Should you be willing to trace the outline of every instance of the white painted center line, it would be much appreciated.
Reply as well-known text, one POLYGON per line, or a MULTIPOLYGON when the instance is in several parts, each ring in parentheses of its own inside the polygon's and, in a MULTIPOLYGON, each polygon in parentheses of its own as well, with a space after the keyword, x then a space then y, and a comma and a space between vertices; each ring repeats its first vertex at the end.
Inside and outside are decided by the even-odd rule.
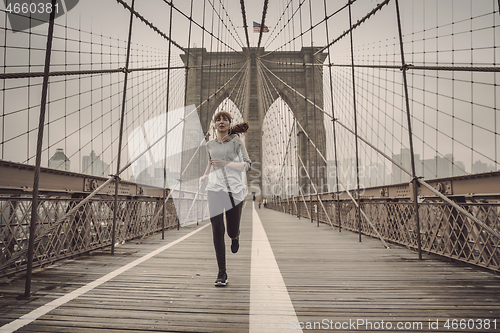
POLYGON ((297 327, 291 324, 299 322, 297 317, 279 268, 262 224, 254 205, 252 210, 253 220, 252 250, 251 259, 251 277, 250 300, 250 333, 263 333, 270 332, 274 333, 287 332, 302 332, 301 328, 291 329, 297 327))
POLYGON ((15 320, 1 327, 0 328, 0 333, 13 332, 30 323, 60 306, 80 296, 119 275, 173 246, 179 243, 207 227, 211 223, 207 223, 206 225, 201 227, 178 239, 167 244, 120 268, 76 290, 50 302, 15 320))

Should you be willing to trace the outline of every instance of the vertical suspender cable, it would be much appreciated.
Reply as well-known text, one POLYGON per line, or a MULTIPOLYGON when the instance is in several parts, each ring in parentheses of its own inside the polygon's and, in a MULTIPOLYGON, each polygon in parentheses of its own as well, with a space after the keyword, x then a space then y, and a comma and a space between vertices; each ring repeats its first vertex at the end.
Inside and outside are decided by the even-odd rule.
MULTIPOLYGON (((206 10, 205 12, 206 4, 206 0, 204 0, 203 5, 203 13, 202 32, 201 30, 202 36, 201 55, 200 78, 200 96, 199 105, 200 107, 199 111, 199 115, 201 120, 206 119, 201 115, 203 115, 203 108, 201 107, 203 100, 203 84, 204 64, 205 44, 204 46, 205 38, 205 18, 206 10)), ((205 214, 205 207, 204 200, 202 200, 201 209, 201 218, 203 221, 205 214)), ((201 164, 202 160, 200 158, 199 168, 200 166, 200 175, 203 170, 206 167, 201 164)), ((208 125, 207 127, 207 133, 209 130, 208 125)), ((207 111, 207 115, 206 120, 208 117, 208 113, 207 111)), ((206 109, 208 110, 208 105, 206 109)), ((203 122, 202 127, 203 129, 203 122)), ((206 137, 206 132, 205 135, 206 137)))
POLYGON ((353 101, 354 120, 355 142, 356 166, 356 197, 358 201, 357 209, 356 216, 357 214, 359 240, 361 243, 361 226, 360 203, 359 176, 359 161, 358 138, 358 132, 357 116, 356 97, 355 80, 354 59, 353 44, 352 29, 352 25, 351 0, 347 0, 349 1, 349 13, 350 33, 349 31, 350 39, 351 65, 352 79, 353 101))
POLYGON ((163 207, 162 230, 162 239, 164 239, 165 225, 165 220, 167 212, 166 208, 167 202, 166 203, 167 190, 166 192, 167 182, 166 166, 167 158, 167 143, 168 135, 165 134, 168 132, 168 117, 170 97, 170 74, 171 60, 172 34, 173 4, 173 0, 171 2, 169 17, 169 37, 168 56, 167 83, 167 87, 165 123, 165 129, 164 160, 164 176, 163 207))
MULTIPOLYGON (((221 65, 223 61, 222 49, 223 47, 222 40, 223 26, 222 26, 219 12, 215 9, 215 5, 213 8, 215 13, 216 13, 219 18, 217 24, 217 36, 219 37, 219 41, 217 44, 217 80, 216 80, 218 89, 220 87, 221 87, 223 81, 222 74, 222 69, 221 65)), ((218 107, 223 104, 221 102, 218 106, 217 104, 216 107, 218 107)), ((218 8, 220 12, 220 0, 219 2, 219 6, 218 8)), ((223 91, 220 91, 220 94, 223 94, 223 91)), ((221 97, 215 96, 216 98, 220 98, 221 97)), ((218 101, 217 99, 214 101, 218 101)))
MULTIPOLYGON (((1 144, 0 145, 1 154, 0 152, 0 159, 5 160, 5 150, 4 146, 5 138, 5 133, 6 122, 3 120, 0 129, 1 129, 0 140, 1 144)), ((5 89, 2 89, 2 102, 1 107, 2 111, 1 117, 5 120, 6 112, 6 93, 5 89)), ((3 59, 2 63, 3 73, 4 75, 6 72, 6 61, 7 47, 3 47, 3 59)), ((7 33, 8 29, 4 29, 3 40, 7 42, 7 33)), ((6 23, 7 17, 7 12, 6 10, 4 19, 6 23)), ((29 150, 27 153, 27 160, 29 156, 29 150)), ((29 135, 28 138, 29 141, 29 135)))
MULTIPOLYGON (((311 0, 309 0, 310 14, 310 23, 311 27, 310 31, 311 39, 311 57, 310 61, 311 65, 312 87, 313 100, 313 104, 316 105, 315 75, 315 60, 313 38, 312 12, 312 7, 311 0)), ((319 194, 319 182, 318 184, 319 176, 318 157, 316 152, 314 159, 314 165, 312 169, 313 177, 315 183, 316 193, 316 210, 315 208, 317 223, 318 228, 319 226, 319 201, 320 203, 319 194)), ((313 109, 313 129, 315 137, 315 142, 318 142, 317 137, 317 109, 315 106, 313 109)))
MULTIPOLYGON (((301 213, 301 206, 299 201, 301 193, 300 170, 298 160, 298 155, 302 151, 300 150, 301 144, 301 138, 300 133, 297 127, 296 122, 297 114, 294 114, 295 121, 294 126, 297 132, 296 140, 295 153, 296 155, 294 163, 298 166, 296 171, 297 177, 296 185, 297 183, 297 203, 298 201, 297 210, 297 216, 300 221, 301 213)), ((297 67, 294 67, 294 72, 292 76, 293 80, 294 87, 297 87, 297 67)), ((297 91, 293 90, 294 105, 297 105, 297 91)), ((292 20, 292 35, 296 34, 295 33, 295 22, 296 21, 292 20)), ((292 13, 293 11, 293 1, 291 5, 292 13)), ((290 43, 290 48, 292 51, 292 46, 290 43)), ((303 199, 303 204, 306 204, 303 199)), ((302 35, 301 38, 302 40, 302 35)))
POLYGON ((126 59, 126 64, 124 70, 124 82, 121 114, 119 139, 116 175, 115 176, 115 185, 114 204, 113 213, 112 234, 111 255, 114 255, 114 251, 116 234, 116 222, 117 218, 118 202, 119 178, 121 157, 123 137, 123 131, 125 114, 126 104, 126 95, 127 87, 128 71, 130 55, 131 41, 132 31, 134 12, 134 8, 135 0, 132 0, 129 27, 128 41, 126 59))
MULTIPOLYGON (((191 35, 192 23, 193 0, 191 0, 190 11, 189 23, 188 38, 188 43, 186 51, 187 55, 185 74, 184 100, 183 119, 185 120, 187 110, 186 108, 187 104, 188 87, 190 58, 191 53, 190 50, 191 35)), ((184 143, 186 132, 186 120, 182 127, 181 147, 184 143)), ((182 191, 183 179, 179 179, 179 193, 182 199, 184 198, 184 194, 182 191)), ((183 165, 185 159, 184 157, 184 153, 182 153, 180 159, 181 170, 184 166, 183 165)), ((178 217, 177 230, 180 230, 180 220, 178 217)), ((182 206, 185 202, 181 199, 180 202, 182 206)), ((185 217, 189 220, 189 215, 185 217)))
POLYGON ((399 5, 398 0, 395 0, 397 17, 399 38, 400 44, 400 48, 402 67, 403 80, 405 96, 408 131, 409 137, 410 151, 412 172, 413 194, 414 213, 416 225, 417 237, 418 254, 420 261, 422 258, 421 242, 420 227, 419 213, 418 194, 418 179, 416 174, 414 153, 413 136, 412 131, 410 109, 408 91, 407 79, 406 72, 408 68, 407 64, 405 63, 402 33, 400 13, 399 5))
MULTIPOLYGON (((188 84, 189 68, 190 56, 191 52, 189 51, 190 47, 191 38, 192 22, 193 1, 194 0, 191 0, 190 19, 189 24, 188 37, 187 54, 186 67, 185 88, 184 104, 186 107, 187 101, 187 90, 188 84)), ((173 6, 173 2, 172 0, 172 4, 173 6)), ((182 161, 181 164, 182 166, 182 161)))
MULTIPOLYGON (((300 219, 300 215, 299 211, 300 207, 300 203, 297 199, 296 203, 294 196, 296 192, 298 196, 299 179, 298 170, 294 170, 293 166, 299 164, 292 159, 296 158, 297 154, 298 143, 297 138, 297 130, 295 122, 295 113, 292 113, 292 117, 290 121, 293 131, 290 135, 294 135, 293 140, 295 146, 291 147, 291 149, 293 152, 290 156, 290 172, 292 175, 292 181, 290 186, 292 189, 291 195, 297 217, 300 219), (295 185, 297 186, 297 191, 293 191, 293 181, 295 181, 295 185), (295 179, 293 178, 295 174, 295 179)), ((288 25, 288 32, 289 36, 293 36, 294 32, 294 24, 292 20, 291 22, 293 23, 288 25)), ((290 68, 293 74, 292 76, 294 83, 296 79, 296 67, 291 65, 290 68)), ((290 3, 291 7, 288 11, 288 23, 291 20, 290 11, 293 13, 293 2, 290 3)), ((288 46, 290 53, 293 49, 293 45, 289 42, 288 46)), ((295 105, 297 104, 296 99, 296 93, 294 92, 293 96, 295 105)), ((289 58, 290 63, 294 59, 289 58)))
MULTIPOLYGON (((286 187, 284 190, 287 197, 288 211, 293 216, 293 207, 297 208, 296 205, 292 205, 289 200, 292 199, 292 203, 294 203, 293 196, 293 183, 294 179, 293 174, 293 164, 292 159, 294 155, 294 151, 295 147, 293 145, 296 141, 296 137, 293 137, 293 125, 294 116, 293 109, 288 105, 287 121, 288 137, 289 143, 286 150, 286 166, 285 171, 287 175, 286 187)), ((291 62, 289 56, 283 53, 283 62, 291 62)), ((292 66, 286 65, 286 71, 290 73, 295 68, 292 66)), ((287 35, 286 37, 287 30, 285 30, 286 26, 283 24, 282 28, 286 41, 287 35)), ((290 14, 289 13, 288 5, 284 10, 282 17, 286 13, 290 14)), ((279 48, 286 52, 286 45, 284 45, 279 48)), ((287 47, 291 50, 291 44, 287 47)), ((288 34, 290 30, 288 26, 288 34)))
MULTIPOLYGON (((306 62, 304 58, 304 54, 302 54, 303 69, 304 73, 303 77, 304 81, 304 93, 305 109, 306 115, 307 113, 307 99, 308 95, 307 90, 307 68, 305 64, 306 62)), ((313 222, 312 211, 312 200, 311 195, 312 181, 309 177, 310 183, 308 192, 309 196, 309 211, 312 213, 309 215, 311 223, 313 222)), ((307 164, 307 168, 310 163, 310 155, 309 140, 307 140, 307 144, 306 148, 308 153, 307 164)), ((303 32, 302 25, 302 7, 299 8, 300 26, 300 31, 303 32)), ((301 32, 301 46, 303 49, 304 43, 303 39, 303 35, 301 32)), ((307 115, 306 122, 304 126, 308 127, 307 115)), ((300 152, 302 152, 302 144, 300 144, 300 152)), ((304 138, 304 133, 302 132, 298 132, 303 134, 301 137, 304 138)), ((306 204, 304 199, 304 203, 306 204)))
MULTIPOLYGON (((38 197, 41 157, 42 152, 43 136, 47 98, 50 63, 52 46, 53 34, 54 27, 55 11, 53 10, 50 14, 50 18, 48 30, 46 49, 43 81, 42 88, 40 111, 39 119, 37 143, 37 147, 35 171, 34 177, 32 198, 31 217, 29 233, 28 256, 27 268, 25 284, 25 297, 30 297, 31 281, 33 263, 34 249, 34 242, 36 230, 36 226, 38 217, 38 197)), ((57 0, 52 0, 52 8, 54 8, 57 0)))
MULTIPOLYGON (((286 126, 287 131, 285 131, 288 137, 288 142, 285 151, 284 168, 286 176, 286 181, 284 181, 285 186, 283 189, 287 199, 287 212, 292 215, 292 206, 290 202, 290 197, 294 195, 288 192, 292 180, 291 173, 291 166, 290 159, 293 154, 293 150, 292 143, 294 142, 292 134, 293 129, 290 123, 291 119, 290 115, 291 109, 288 104, 288 109, 286 115, 286 126)), ((289 73, 293 70, 293 66, 286 64, 285 67, 287 72, 289 73)), ((287 57, 284 53, 282 57, 284 63, 288 63, 290 59, 287 59, 287 57)), ((285 35, 286 40, 286 32, 284 24, 282 30, 285 35)), ((289 8, 285 8, 282 16, 284 16, 286 11, 287 13, 289 8)), ((286 51, 286 45, 279 48, 284 50, 282 51, 286 51)))
MULTIPOLYGON (((311 223, 313 223, 313 209, 311 189, 313 188, 313 180, 308 176, 310 182, 308 191, 309 197, 309 207, 310 215, 309 215, 311 223)), ((303 60, 304 76, 304 87, 305 87, 304 91, 305 101, 307 101, 308 95, 307 75, 307 71, 306 60, 303 55, 302 62, 303 60)), ((310 169, 311 159, 311 149, 309 140, 306 135, 307 141, 307 164, 306 169, 310 169)), ((301 25, 300 31, 303 32, 302 25, 302 7, 300 7, 300 27, 301 25)), ((306 123, 305 125, 308 129, 307 111, 307 102, 305 107, 306 115, 306 123)), ((302 49, 304 46, 303 35, 301 32, 301 43, 302 49)), ((309 172, 309 170, 306 171, 309 172)))
MULTIPOLYGON (((207 132, 209 129, 209 127, 211 123, 211 118, 210 120, 208 116, 211 110, 210 107, 211 85, 212 72, 213 48, 213 42, 214 16, 215 10, 212 10, 211 24, 210 33, 210 43, 209 62, 208 60, 209 66, 208 70, 207 99, 207 132)), ((213 134, 215 137, 215 126, 213 130, 213 134)), ((214 91, 217 91, 217 88, 215 88, 214 91)))
MULTIPOLYGON (((329 74, 330 92, 332 107, 332 122, 334 147, 335 169, 335 186, 334 191, 336 199, 337 206, 335 210, 335 221, 338 221, 339 232, 341 232, 340 204, 340 196, 338 184, 339 184, 338 179, 338 165, 337 146, 336 133, 335 118, 335 114, 333 100, 333 90, 332 73, 331 66, 329 66, 329 74)), ((328 19, 325 19, 326 32, 327 44, 329 42, 328 19)), ((328 63, 330 64, 332 63, 330 50, 328 50, 328 63)), ((325 18, 327 17, 327 11, 326 0, 324 0, 325 18)))

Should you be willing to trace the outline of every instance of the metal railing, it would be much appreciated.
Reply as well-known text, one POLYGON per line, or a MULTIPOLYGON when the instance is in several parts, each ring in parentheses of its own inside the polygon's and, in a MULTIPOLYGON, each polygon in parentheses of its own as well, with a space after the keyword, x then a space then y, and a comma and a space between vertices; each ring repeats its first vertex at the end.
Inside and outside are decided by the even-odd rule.
MULTIPOLYGON (((106 247, 111 245, 112 239, 114 197, 106 195, 97 195, 86 203, 61 223, 55 224, 61 217, 85 198, 80 198, 45 196, 40 198, 37 209, 38 215, 35 235, 39 238, 34 249, 33 267, 50 264, 59 260, 106 247)), ((32 199, 30 195, 8 195, 0 192, 0 277, 26 270, 32 199)), ((159 231, 180 226, 174 201, 170 198, 164 206, 164 199, 160 197, 133 197, 121 196, 118 200, 117 223, 115 233, 115 244, 149 235, 159 231)), ((177 208, 187 212, 191 208, 190 221, 195 223, 203 220, 207 213, 202 200, 192 208, 192 193, 187 193, 181 201, 177 201, 177 208)))
MULTIPOLYGON (((420 232, 422 250, 427 252, 454 259, 489 269, 496 272, 500 272, 500 238, 493 234, 451 205, 443 202, 438 198, 426 198, 419 205, 420 232)), ((364 218, 358 219, 358 211, 352 201, 347 199, 337 200, 323 200, 324 210, 314 196, 290 198, 286 200, 268 202, 267 207, 278 211, 300 216, 315 222, 331 224, 335 227, 339 227, 373 237, 379 238, 374 229, 364 218)), ((392 199, 360 199, 360 206, 385 241, 406 246, 413 249, 417 249, 417 230, 414 205, 410 200, 390 198, 392 199)), ((454 200, 459 206, 496 232, 500 231, 500 197, 478 199, 460 197, 454 200)))

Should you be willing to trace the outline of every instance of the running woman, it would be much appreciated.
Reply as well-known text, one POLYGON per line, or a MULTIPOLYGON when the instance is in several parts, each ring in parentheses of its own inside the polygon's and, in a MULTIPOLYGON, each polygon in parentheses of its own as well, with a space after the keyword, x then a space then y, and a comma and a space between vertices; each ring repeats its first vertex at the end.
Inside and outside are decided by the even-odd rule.
POLYGON ((226 286, 228 281, 226 270, 226 251, 224 238, 225 234, 225 229, 223 216, 225 212, 228 235, 231 239, 231 253, 237 253, 239 248, 240 222, 243 202, 247 194, 246 172, 250 170, 251 163, 243 141, 239 136, 240 133, 246 133, 248 129, 248 122, 244 122, 231 127, 232 116, 227 112, 221 111, 214 116, 217 137, 207 143, 210 161, 204 174, 200 179, 200 187, 208 176, 208 182, 206 187, 213 234, 213 240, 219 272, 215 282, 215 286, 226 286), (210 172, 212 166, 214 171, 210 172))

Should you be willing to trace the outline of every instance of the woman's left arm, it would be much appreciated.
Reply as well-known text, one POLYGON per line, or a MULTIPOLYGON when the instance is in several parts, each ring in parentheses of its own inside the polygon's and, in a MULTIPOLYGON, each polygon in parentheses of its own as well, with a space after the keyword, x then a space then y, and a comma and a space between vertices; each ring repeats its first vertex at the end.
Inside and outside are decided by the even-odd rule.
POLYGON ((245 146, 242 139, 238 137, 239 141, 238 154, 240 161, 244 161, 236 164, 238 164, 238 169, 236 170, 248 172, 251 168, 251 160, 250 160, 245 146))
POLYGON ((226 165, 229 167, 238 171, 243 171, 244 167, 245 169, 245 164, 241 162, 230 162, 226 165))
POLYGON ((248 154, 242 140, 239 138, 238 153, 239 159, 243 161, 244 162, 230 162, 217 159, 213 159, 212 162, 213 165, 218 167, 222 167, 226 166, 239 171, 243 171, 247 172, 250 170, 251 166, 251 161, 248 156, 248 154))
POLYGON ((232 168, 236 170, 241 171, 244 169, 245 165, 244 163, 238 162, 230 162, 218 159, 212 159, 210 163, 216 167, 227 167, 225 166, 232 168))

